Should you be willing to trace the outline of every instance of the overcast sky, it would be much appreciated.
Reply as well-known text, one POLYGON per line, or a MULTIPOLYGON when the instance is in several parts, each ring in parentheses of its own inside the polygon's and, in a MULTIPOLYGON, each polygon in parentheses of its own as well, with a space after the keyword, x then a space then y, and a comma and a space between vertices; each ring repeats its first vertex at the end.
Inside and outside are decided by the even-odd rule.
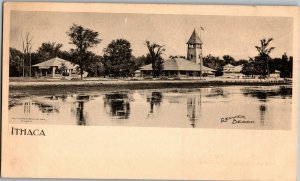
POLYGON ((99 32, 102 42, 91 50, 99 55, 103 55, 103 48, 107 46, 113 39, 122 38, 129 40, 132 46, 133 51, 133 55, 138 56, 148 53, 145 44, 145 40, 149 40, 165 46, 166 51, 164 56, 175 55, 186 55, 187 46, 186 43, 195 27, 199 34, 200 26, 204 27, 204 31, 201 31, 201 37, 203 41, 203 56, 210 54, 221 57, 226 54, 230 55, 237 59, 252 57, 257 54, 256 50, 254 46, 260 44, 259 39, 271 37, 274 39, 271 45, 277 47, 270 56, 275 57, 280 57, 285 51, 288 55, 292 55, 293 26, 292 22, 292 18, 280 17, 248 17, 226 16, 212 16, 170 15, 123 14, 85 13, 40 12, 29 12, 13 11, 11 14, 11 23, 10 46, 22 50, 21 34, 30 31, 33 36, 33 50, 36 50, 42 43, 48 41, 62 43, 63 45, 62 49, 67 51, 73 46, 69 44, 69 39, 66 33, 71 25, 75 23, 99 32))

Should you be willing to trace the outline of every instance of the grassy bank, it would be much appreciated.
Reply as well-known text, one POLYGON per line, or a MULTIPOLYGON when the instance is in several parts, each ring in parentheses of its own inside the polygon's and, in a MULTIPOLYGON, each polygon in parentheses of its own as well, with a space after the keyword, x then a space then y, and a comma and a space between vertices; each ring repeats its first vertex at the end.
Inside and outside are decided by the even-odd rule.
POLYGON ((9 88, 11 93, 23 93, 25 94, 34 92, 38 94, 61 93, 79 92, 90 91, 107 91, 124 90, 147 89, 155 89, 178 88, 197 88, 213 86, 234 86, 239 85, 250 86, 248 85, 257 86, 282 85, 288 85, 288 83, 283 80, 236 80, 232 79, 232 80, 227 79, 225 80, 154 80, 124 81, 117 80, 97 81, 62 81, 40 82, 10 82, 9 88))

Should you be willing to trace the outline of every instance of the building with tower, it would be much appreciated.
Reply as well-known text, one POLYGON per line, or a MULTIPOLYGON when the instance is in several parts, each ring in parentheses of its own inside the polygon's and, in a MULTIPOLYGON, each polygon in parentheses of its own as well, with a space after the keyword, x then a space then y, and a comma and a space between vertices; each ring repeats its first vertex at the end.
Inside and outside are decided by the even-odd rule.
MULTIPOLYGON (((215 70, 212 69, 203 65, 202 52, 202 47, 203 43, 201 39, 195 30, 194 30, 186 44, 187 44, 187 57, 185 58, 176 57, 168 59, 169 60, 164 61, 164 68, 162 72, 162 77, 176 77, 183 78, 196 77, 214 75, 215 70)), ((153 73, 151 64, 147 64, 149 65, 142 66, 137 72, 139 76, 144 77, 152 77, 152 73, 153 73)))
POLYGON ((202 64, 203 66, 202 55, 202 44, 203 44, 201 39, 196 32, 195 29, 194 30, 190 38, 187 43, 187 59, 193 62, 198 64, 202 64))

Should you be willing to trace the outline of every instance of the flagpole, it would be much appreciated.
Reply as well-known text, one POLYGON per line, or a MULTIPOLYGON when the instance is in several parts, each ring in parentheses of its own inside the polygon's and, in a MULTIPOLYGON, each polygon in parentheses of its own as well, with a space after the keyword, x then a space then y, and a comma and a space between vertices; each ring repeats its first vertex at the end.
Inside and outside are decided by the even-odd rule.
MULTIPOLYGON (((202 55, 202 44, 200 44, 200 81, 202 78, 202 66, 203 62, 202 55)), ((202 28, 200 25, 200 38, 202 42, 201 32, 202 28)))
POLYGON ((201 31, 202 29, 200 25, 200 40, 202 38, 201 35, 201 31))

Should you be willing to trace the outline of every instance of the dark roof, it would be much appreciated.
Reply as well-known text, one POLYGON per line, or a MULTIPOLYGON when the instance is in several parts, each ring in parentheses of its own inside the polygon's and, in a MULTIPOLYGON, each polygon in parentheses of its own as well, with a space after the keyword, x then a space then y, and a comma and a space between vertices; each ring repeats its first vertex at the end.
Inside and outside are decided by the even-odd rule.
MULTIPOLYGON (((195 63, 191 61, 181 58, 172 58, 174 59, 170 59, 164 62, 164 70, 169 70, 186 71, 200 71, 200 64, 195 63)), ((152 66, 151 63, 140 68, 142 70, 152 70, 152 66)), ((202 66, 202 71, 214 71, 214 70, 205 66, 202 66)))
POLYGON ((202 41, 196 32, 195 29, 194 30, 190 38, 187 43, 188 44, 202 44, 202 41))

